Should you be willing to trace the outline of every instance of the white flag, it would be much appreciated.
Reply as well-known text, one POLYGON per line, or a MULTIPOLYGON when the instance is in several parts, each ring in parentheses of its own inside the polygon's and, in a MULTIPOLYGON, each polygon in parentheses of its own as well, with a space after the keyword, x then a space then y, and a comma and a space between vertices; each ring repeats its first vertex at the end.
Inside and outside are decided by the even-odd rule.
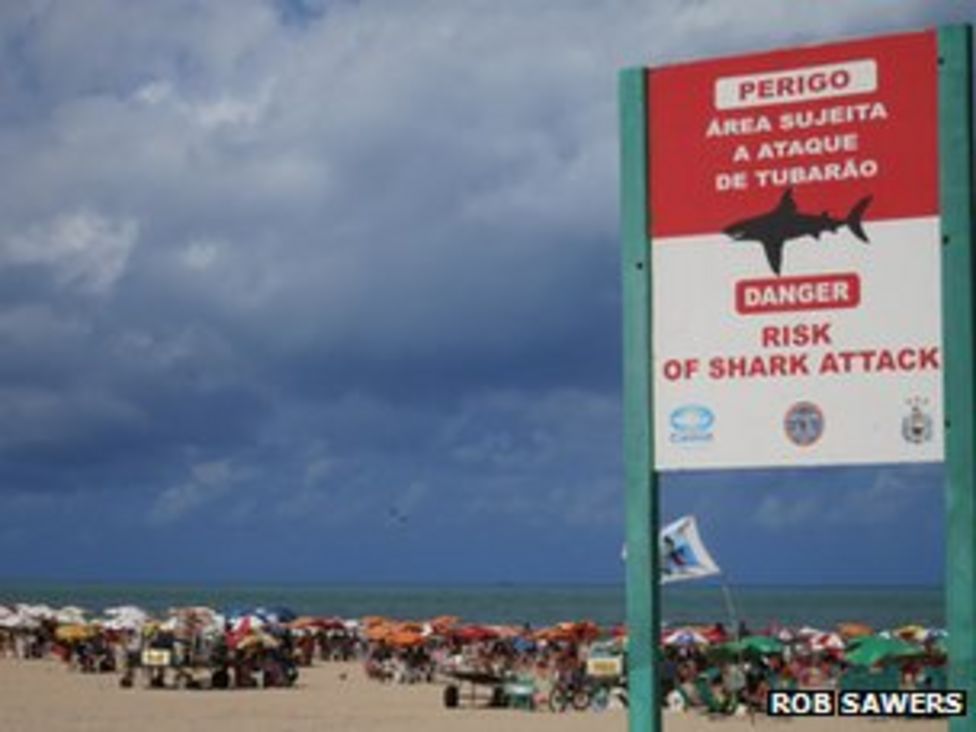
POLYGON ((695 517, 685 516, 669 524, 661 530, 659 539, 660 545, 660 581, 664 583, 689 579, 696 579, 720 574, 721 570, 710 555, 700 538, 695 517))
MULTIPOLYGON (((700 538, 695 517, 685 516, 674 521, 661 529, 659 534, 660 578, 661 583, 692 579, 697 579, 720 574, 721 570, 710 555, 700 538)), ((621 558, 627 560, 626 544, 622 549, 621 558)))

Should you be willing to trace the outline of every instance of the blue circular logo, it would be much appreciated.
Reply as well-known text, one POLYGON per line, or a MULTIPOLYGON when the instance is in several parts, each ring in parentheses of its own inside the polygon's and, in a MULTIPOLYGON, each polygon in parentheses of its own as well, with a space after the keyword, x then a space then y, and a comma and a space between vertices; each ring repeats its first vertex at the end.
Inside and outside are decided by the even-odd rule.
POLYGON ((699 405, 687 405, 675 409, 670 416, 670 424, 675 431, 683 433, 692 432, 703 432, 708 430, 714 422, 714 413, 706 407, 699 405))

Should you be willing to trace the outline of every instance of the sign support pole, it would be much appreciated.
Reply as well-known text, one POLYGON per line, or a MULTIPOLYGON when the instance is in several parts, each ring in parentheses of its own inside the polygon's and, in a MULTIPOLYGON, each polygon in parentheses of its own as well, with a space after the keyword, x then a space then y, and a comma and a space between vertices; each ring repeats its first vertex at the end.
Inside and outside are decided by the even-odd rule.
POLYGON ((651 262, 648 231, 648 185, 646 72, 642 69, 628 69, 620 72, 619 83, 621 170, 621 215, 623 314, 623 391, 626 492, 626 595, 628 638, 629 732, 662 732, 658 654, 660 618, 659 608, 658 479, 654 470, 653 445, 651 358, 651 262))
POLYGON ((947 536, 946 543, 946 601, 949 638, 949 688, 966 690, 970 708, 966 717, 951 718, 949 726, 952 732, 976 730, 976 714, 971 706, 976 702, 976 565, 976 413, 976 372, 974 368, 974 284, 976 272, 972 248, 974 219, 973 191, 972 72, 972 34, 969 26, 950 26, 938 30, 939 66, 940 178, 943 254, 942 263, 945 376, 947 536))

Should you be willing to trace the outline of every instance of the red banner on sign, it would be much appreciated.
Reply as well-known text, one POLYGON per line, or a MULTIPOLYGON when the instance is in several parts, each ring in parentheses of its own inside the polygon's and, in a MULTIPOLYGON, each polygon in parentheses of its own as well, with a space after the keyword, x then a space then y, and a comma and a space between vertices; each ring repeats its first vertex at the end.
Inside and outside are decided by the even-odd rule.
POLYGON ((816 310, 831 310, 855 308, 860 302, 860 279, 856 273, 846 273, 815 276, 779 277, 737 281, 735 288, 735 311, 743 315, 816 310))
POLYGON ((650 224, 652 237, 717 233, 746 218, 777 210, 787 189, 792 189, 790 211, 809 217, 824 215, 824 230, 858 221, 930 216, 938 212, 936 117, 930 111, 937 106, 937 42, 933 31, 661 68, 649 73, 650 224))

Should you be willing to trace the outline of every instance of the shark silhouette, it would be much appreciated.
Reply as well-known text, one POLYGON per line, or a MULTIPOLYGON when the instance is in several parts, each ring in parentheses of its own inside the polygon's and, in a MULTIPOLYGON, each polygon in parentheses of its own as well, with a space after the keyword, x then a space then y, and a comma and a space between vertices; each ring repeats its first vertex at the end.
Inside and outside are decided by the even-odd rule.
POLYGON ((846 226, 859 240, 870 242, 862 227, 862 219, 865 211, 872 200, 870 195, 858 200, 845 219, 835 219, 825 211, 818 215, 800 213, 793 197, 793 189, 789 188, 784 193, 775 208, 769 212, 733 223, 724 229, 724 234, 737 241, 757 241, 762 244, 769 264, 774 273, 779 275, 781 271, 784 243, 789 240, 809 236, 819 239, 825 231, 836 233, 842 226, 846 226))

